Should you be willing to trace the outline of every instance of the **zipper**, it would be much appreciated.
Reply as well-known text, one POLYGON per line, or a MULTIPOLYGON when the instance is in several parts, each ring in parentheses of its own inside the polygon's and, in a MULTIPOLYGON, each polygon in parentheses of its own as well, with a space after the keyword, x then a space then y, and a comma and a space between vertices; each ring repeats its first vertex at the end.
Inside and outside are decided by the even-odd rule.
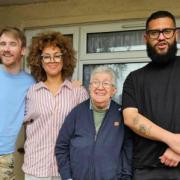
POLYGON ((100 127, 97 133, 96 130, 95 125, 94 118, 92 115, 93 119, 94 131, 94 141, 92 151, 92 158, 90 160, 90 169, 89 167, 90 172, 89 175, 90 179, 88 180, 94 180, 95 176, 94 161, 94 152, 98 136, 99 135, 103 125, 105 121, 106 117, 108 113, 108 110, 105 114, 104 118, 103 119, 100 127))

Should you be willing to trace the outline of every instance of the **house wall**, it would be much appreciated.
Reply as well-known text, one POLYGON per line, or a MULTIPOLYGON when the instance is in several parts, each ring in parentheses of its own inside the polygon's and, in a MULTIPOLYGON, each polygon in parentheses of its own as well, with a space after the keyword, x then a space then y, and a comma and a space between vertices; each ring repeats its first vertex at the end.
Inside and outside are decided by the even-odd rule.
MULTIPOLYGON (((61 25, 66 26, 74 24, 79 24, 103 22, 121 21, 145 19, 154 11, 159 10, 167 10, 171 12, 178 18, 180 18, 180 0, 128 0, 124 1, 120 0, 50 0, 50 3, 36 3, 27 5, 5 6, 0 7, 0 28, 7 26, 16 26, 25 29, 37 28, 51 26, 61 25)), ((18 180, 24 180, 24 175, 21 169, 22 164, 23 160, 23 154, 16 153, 16 174, 18 180)), ((24 141, 24 131, 21 131, 17 144, 17 148, 23 147, 24 141)))
POLYGON ((158 2, 155 0, 128 0, 124 1, 120 0, 62 0, 55 0, 48 3, 36 3, 27 5, 5 6, 0 7, 0 28, 6 26, 17 26, 21 28, 30 28, 46 26, 53 25, 65 25, 72 24, 87 23, 103 21, 111 21, 133 19, 145 19, 150 14, 154 11, 159 10, 168 10, 173 13, 176 17, 180 17, 180 1, 174 0, 158 0, 158 2))

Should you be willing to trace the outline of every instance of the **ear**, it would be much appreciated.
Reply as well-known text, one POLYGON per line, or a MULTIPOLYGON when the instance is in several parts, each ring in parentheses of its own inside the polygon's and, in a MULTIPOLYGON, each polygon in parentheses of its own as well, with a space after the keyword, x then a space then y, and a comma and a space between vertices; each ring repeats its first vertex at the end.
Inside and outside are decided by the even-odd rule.
POLYGON ((21 55, 24 56, 25 56, 27 48, 26 50, 26 47, 22 47, 21 51, 21 55))
POLYGON ((111 98, 112 97, 116 94, 117 90, 116 86, 115 88, 114 86, 111 94, 111 98))
POLYGON ((178 41, 179 37, 179 33, 180 29, 176 29, 175 33, 176 43, 178 41))
POLYGON ((146 45, 148 37, 148 36, 145 32, 144 37, 144 42, 146 45))

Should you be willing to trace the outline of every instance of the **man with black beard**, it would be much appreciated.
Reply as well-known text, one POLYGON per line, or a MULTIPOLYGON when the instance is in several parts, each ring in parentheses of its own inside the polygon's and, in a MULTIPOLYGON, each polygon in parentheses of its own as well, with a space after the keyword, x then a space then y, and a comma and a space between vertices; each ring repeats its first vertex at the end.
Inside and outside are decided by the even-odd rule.
MULTIPOLYGON (((146 43, 148 57, 150 57, 152 61, 152 63, 156 63, 154 64, 162 66, 163 64, 165 65, 174 60, 177 52, 177 43, 175 40, 171 46, 169 43, 169 48, 167 52, 164 54, 158 54, 155 49, 151 46, 151 44, 147 42, 147 45, 146 43)), ((163 43, 165 42, 160 42, 163 43)))
POLYGON ((180 58, 176 56, 177 48, 177 39, 178 33, 174 16, 169 11, 157 11, 148 18, 146 24, 146 32, 144 37, 147 47, 147 53, 151 61, 144 67, 129 74, 124 84, 123 91, 123 97, 122 101, 123 107, 123 113, 125 124, 133 130, 134 134, 133 175, 133 180, 180 180, 180 103, 180 58))

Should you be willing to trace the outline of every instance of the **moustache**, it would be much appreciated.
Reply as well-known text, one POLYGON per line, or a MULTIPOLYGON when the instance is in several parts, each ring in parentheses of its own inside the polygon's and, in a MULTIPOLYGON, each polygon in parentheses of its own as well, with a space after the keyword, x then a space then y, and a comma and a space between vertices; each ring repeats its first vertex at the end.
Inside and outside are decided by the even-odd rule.
POLYGON ((5 51, 1 52, 1 55, 6 56, 11 56, 13 55, 9 52, 11 51, 5 51))
POLYGON ((161 41, 155 44, 157 45, 154 46, 165 45, 169 45, 169 43, 165 41, 161 41))

